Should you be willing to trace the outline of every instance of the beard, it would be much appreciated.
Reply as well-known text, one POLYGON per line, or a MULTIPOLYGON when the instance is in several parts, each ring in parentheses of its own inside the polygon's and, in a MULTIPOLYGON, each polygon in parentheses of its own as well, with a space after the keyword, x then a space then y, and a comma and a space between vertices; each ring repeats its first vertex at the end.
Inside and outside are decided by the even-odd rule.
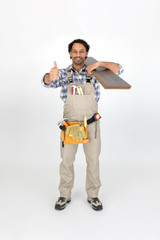
POLYGON ((73 58, 72 59, 73 63, 76 65, 80 65, 84 64, 85 61, 86 60, 80 57, 77 58, 77 57, 73 58))

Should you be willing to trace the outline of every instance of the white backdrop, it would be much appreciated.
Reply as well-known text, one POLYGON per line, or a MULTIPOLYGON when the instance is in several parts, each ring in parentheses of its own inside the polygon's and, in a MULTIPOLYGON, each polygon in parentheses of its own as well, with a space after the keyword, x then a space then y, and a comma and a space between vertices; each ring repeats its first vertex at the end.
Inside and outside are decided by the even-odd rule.
POLYGON ((94 2, 90 0, 73 1, 35 0, 17 0, 13 1, 7 0, 0 5, 0 79, 1 83, 0 92, 0 162, 1 194, 0 213, 1 238, 5 240, 18 239, 22 240, 43 239, 90 239, 116 239, 159 239, 158 223, 160 211, 159 203, 160 199, 159 184, 159 138, 160 130, 159 126, 160 118, 159 72, 160 36, 160 4, 158 0, 111 1, 101 0, 94 2), (77 38, 81 38, 87 41, 91 47, 89 55, 99 60, 118 62, 124 67, 124 73, 120 76, 133 86, 130 90, 104 90, 101 86, 101 98, 99 102, 99 111, 101 115, 102 149, 100 161, 102 187, 99 198, 103 201, 104 209, 101 213, 96 213, 86 204, 85 181, 85 161, 83 152, 80 145, 75 164, 75 185, 73 190, 72 203, 62 212, 54 212, 54 204, 59 195, 57 188, 59 183, 59 131, 56 124, 62 117, 63 104, 59 97, 60 89, 46 89, 41 84, 41 78, 53 65, 53 61, 57 60, 58 68, 64 68, 71 64, 67 51, 68 43, 77 38))

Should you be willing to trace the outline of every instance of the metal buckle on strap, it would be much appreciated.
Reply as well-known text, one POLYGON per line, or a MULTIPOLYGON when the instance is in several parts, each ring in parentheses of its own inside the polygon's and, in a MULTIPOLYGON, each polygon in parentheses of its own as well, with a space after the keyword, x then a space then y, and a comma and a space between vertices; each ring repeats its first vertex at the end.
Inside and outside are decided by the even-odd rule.
POLYGON ((66 69, 67 76, 68 82, 68 84, 73 83, 73 78, 71 72, 70 72, 66 69))
POLYGON ((72 77, 68 77, 68 84, 73 83, 73 78, 72 77))
POLYGON ((90 74, 89 76, 88 73, 86 77, 87 80, 86 81, 87 83, 91 83, 92 78, 90 74))

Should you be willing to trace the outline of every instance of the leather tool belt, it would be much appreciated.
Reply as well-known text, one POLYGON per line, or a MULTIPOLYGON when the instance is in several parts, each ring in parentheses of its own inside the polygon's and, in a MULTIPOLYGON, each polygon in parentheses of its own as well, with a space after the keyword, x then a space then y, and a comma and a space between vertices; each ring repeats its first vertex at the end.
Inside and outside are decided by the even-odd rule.
POLYGON ((88 124, 90 124, 95 121, 98 121, 101 117, 99 113, 97 113, 93 115, 92 118, 91 118, 87 120, 87 124, 86 127, 84 121, 79 122, 77 121, 65 121, 58 127, 61 129, 62 145, 64 148, 64 144, 77 144, 81 143, 83 144, 87 144, 89 143, 88 130, 88 124))
POLYGON ((81 144, 79 143, 87 144, 89 143, 88 132, 88 124, 85 129, 84 124, 84 122, 74 122, 66 121, 68 122, 64 122, 61 126, 62 131, 61 132, 62 140, 62 144, 81 144))

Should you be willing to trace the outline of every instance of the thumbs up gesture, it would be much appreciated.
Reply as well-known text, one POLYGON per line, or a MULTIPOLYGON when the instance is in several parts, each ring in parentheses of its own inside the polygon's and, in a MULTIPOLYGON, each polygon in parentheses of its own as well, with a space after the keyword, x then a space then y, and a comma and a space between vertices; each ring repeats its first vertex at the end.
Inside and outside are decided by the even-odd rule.
POLYGON ((50 73, 50 78, 49 76, 51 82, 52 81, 53 81, 57 79, 58 77, 59 70, 58 70, 56 61, 54 61, 54 66, 55 67, 51 68, 50 73))

